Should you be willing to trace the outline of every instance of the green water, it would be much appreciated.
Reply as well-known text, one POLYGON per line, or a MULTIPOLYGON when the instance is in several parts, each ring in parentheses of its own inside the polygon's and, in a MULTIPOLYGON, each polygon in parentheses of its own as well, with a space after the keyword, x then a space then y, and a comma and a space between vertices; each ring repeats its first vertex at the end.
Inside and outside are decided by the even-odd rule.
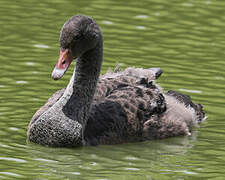
POLYGON ((144 0, 140 1, 132 0, 127 1, 115 0, 85 0, 81 1, 63 0, 52 1, 48 0, 0 0, 0 117, 0 179, 56 179, 131 180, 144 179, 149 180, 180 179, 213 179, 220 180, 225 179, 225 126, 224 122, 225 76, 224 68, 225 64, 225 1, 219 0, 144 0), (190 95, 194 101, 203 104, 208 118, 191 137, 182 137, 156 141, 108 146, 87 147, 71 149, 67 148, 48 148, 26 142, 26 128, 34 112, 57 90, 66 86, 72 73, 72 67, 61 81, 54 81, 50 78, 51 72, 58 58, 59 50, 59 32, 64 22, 71 16, 76 14, 85 14, 94 18, 101 27, 104 37, 104 55, 103 74, 109 68, 120 62, 122 69, 129 66, 144 67, 161 67, 165 72, 158 81, 165 90, 172 89, 190 95))

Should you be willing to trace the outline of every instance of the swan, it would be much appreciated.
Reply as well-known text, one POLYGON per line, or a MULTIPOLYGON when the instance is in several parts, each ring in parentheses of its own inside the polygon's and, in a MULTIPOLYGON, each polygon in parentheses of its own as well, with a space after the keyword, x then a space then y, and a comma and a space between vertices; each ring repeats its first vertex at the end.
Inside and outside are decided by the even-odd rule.
POLYGON ((60 54, 59 59, 52 73, 52 78, 56 80, 62 77, 74 59, 76 63, 73 74, 67 87, 58 91, 48 100, 46 104, 37 111, 31 120, 28 126, 27 135, 29 141, 43 145, 63 147, 71 147, 88 145, 111 144, 140 141, 165 138, 184 135, 190 135, 192 128, 204 120, 205 116, 202 105, 193 103, 189 96, 173 91, 163 92, 159 85, 155 84, 154 80, 158 78, 163 71, 159 68, 154 68, 146 69, 130 67, 122 71, 118 70, 108 72, 104 75, 100 75, 101 67, 103 59, 103 39, 101 31, 98 25, 92 18, 82 15, 77 15, 71 17, 63 26, 60 35, 60 54))

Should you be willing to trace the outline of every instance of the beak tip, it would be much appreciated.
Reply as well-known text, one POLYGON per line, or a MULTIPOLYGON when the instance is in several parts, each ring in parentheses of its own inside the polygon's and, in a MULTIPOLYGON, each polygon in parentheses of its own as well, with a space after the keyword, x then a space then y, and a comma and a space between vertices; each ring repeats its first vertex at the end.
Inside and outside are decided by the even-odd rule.
POLYGON ((54 80, 57 80, 60 79, 52 76, 53 81, 54 80))
POLYGON ((55 67, 52 73, 52 78, 53 80, 57 80, 61 78, 64 74, 65 73, 65 69, 60 69, 56 67, 55 67))

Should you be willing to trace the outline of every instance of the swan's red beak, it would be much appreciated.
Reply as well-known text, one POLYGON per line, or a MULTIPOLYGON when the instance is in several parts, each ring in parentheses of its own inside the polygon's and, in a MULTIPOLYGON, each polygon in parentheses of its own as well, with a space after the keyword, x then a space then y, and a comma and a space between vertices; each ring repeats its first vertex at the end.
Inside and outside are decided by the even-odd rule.
POLYGON ((52 78, 55 80, 57 80, 61 78, 64 74, 70 65, 73 60, 73 58, 72 54, 68 49, 64 50, 60 49, 60 56, 58 62, 55 67, 52 73, 52 78))

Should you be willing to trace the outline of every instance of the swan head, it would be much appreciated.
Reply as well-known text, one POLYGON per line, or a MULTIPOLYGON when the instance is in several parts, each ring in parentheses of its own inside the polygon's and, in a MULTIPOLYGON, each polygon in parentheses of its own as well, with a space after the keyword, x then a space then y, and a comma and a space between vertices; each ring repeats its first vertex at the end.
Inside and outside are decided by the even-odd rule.
POLYGON ((94 21, 94 20, 87 16, 79 15, 75 15, 77 16, 72 16, 63 26, 61 30, 60 37, 60 53, 58 61, 52 73, 52 78, 55 80, 60 79, 64 74, 70 65, 73 60, 80 57, 88 51, 94 48, 98 42, 100 38, 100 30, 98 26, 94 21))

